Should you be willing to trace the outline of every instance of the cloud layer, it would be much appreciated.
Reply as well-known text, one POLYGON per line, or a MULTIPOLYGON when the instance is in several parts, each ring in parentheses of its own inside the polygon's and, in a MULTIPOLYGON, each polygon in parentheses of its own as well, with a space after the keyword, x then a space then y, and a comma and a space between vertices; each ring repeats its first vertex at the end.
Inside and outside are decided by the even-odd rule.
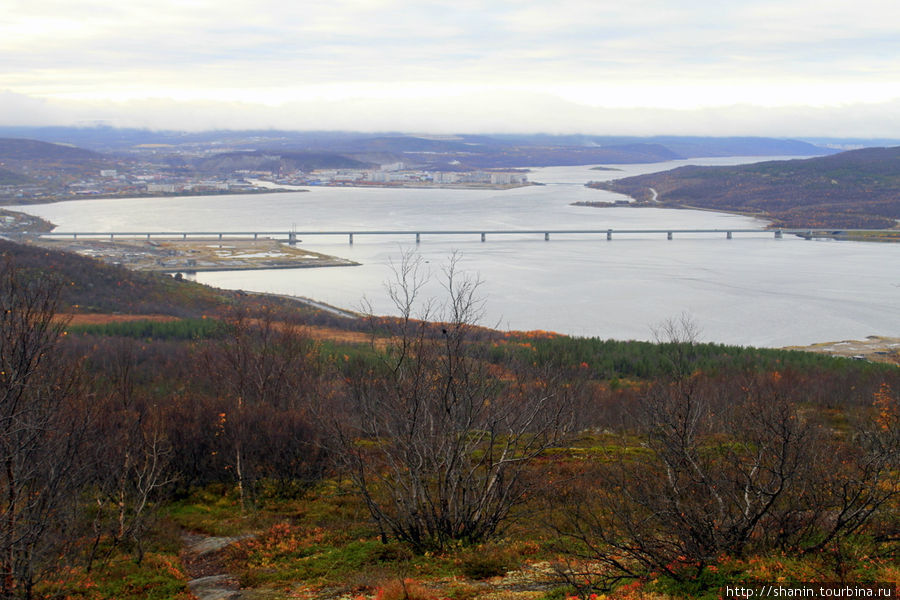
POLYGON ((900 136, 897 101, 900 97, 900 5, 894 0, 724 0, 714 3, 685 0, 579 1, 432 1, 337 0, 326 4, 280 1, 137 0, 120 4, 95 0, 7 0, 0 12, 0 122, 4 124, 68 124, 97 120, 118 125, 193 129, 224 126, 332 129, 462 131, 557 131, 562 132, 900 136))

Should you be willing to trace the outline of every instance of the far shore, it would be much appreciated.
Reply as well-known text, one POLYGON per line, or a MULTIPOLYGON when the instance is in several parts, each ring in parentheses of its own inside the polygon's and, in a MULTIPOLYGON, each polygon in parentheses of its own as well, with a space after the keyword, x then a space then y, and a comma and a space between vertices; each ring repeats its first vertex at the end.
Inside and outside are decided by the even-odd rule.
POLYGON ((278 184, 262 189, 227 190, 187 191, 170 193, 164 192, 142 192, 122 194, 59 195, 45 197, 17 198, 9 197, 0 199, 0 204, 9 207, 24 207, 36 204, 51 204, 70 201, 101 199, 128 199, 171 198, 242 195, 261 195, 279 193, 297 193, 308 192, 313 188, 361 188, 415 189, 504 190, 543 184, 535 182, 529 182, 521 184, 492 184, 468 183, 454 184, 450 183, 430 184, 425 182, 405 183, 373 183, 350 182, 340 183, 293 185, 278 188, 278 184))

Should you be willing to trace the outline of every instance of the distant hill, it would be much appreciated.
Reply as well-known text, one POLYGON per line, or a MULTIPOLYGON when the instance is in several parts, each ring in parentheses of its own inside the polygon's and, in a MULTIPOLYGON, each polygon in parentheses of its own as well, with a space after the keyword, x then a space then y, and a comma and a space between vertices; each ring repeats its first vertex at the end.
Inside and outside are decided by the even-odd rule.
POLYGON ((56 161, 60 160, 71 161, 99 159, 102 155, 86 149, 29 139, 13 138, 0 138, 0 160, 23 160, 56 161))
POLYGON ((495 136, 496 140, 523 146, 554 146, 611 148, 632 146, 636 144, 662 146, 674 154, 674 158, 685 158, 731 156, 816 156, 838 152, 825 146, 799 140, 758 137, 711 137, 689 136, 658 136, 640 137, 618 136, 562 135, 532 135, 511 134, 495 136))
POLYGON ((771 161, 748 165, 724 167, 684 167, 668 171, 607 182, 594 183, 589 186, 630 195, 639 201, 650 202, 653 188, 657 193, 656 201, 662 206, 691 207, 754 214, 773 221, 774 225, 787 227, 894 228, 900 216, 900 147, 861 149, 807 160, 771 161))
POLYGON ((341 168, 356 169, 371 167, 371 164, 356 160, 336 153, 316 152, 252 151, 223 153, 195 161, 195 167, 199 170, 206 172, 219 172, 228 173, 238 170, 267 170, 274 171, 280 169, 310 171, 317 169, 337 169, 341 168))
POLYGON ((646 137, 593 135, 503 134, 418 135, 393 132, 369 133, 341 131, 229 130, 195 132, 125 129, 102 127, 0 127, 0 136, 25 138, 62 143, 104 152, 140 152, 147 149, 193 152, 199 148, 217 147, 240 151, 336 153, 345 156, 385 156, 388 163, 400 161, 440 165, 456 160, 473 168, 496 166, 539 166, 608 163, 645 162, 681 158, 716 156, 814 156, 835 152, 829 146, 874 146, 869 140, 816 140, 816 144, 806 141, 775 138, 749 137, 653 136, 646 137))

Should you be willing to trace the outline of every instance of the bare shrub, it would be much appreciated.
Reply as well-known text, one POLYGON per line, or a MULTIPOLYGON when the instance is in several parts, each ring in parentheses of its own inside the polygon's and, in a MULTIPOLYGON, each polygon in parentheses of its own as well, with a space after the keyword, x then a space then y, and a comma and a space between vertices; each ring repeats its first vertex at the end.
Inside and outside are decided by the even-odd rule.
POLYGON ((83 378, 79 364, 69 360, 59 351, 58 344, 64 333, 65 322, 57 318, 61 282, 44 277, 31 277, 17 270, 9 260, 0 264, 0 596, 31 598, 34 581, 41 571, 57 564, 70 541, 78 486, 83 477, 83 462, 80 456, 89 415, 83 378))
POLYGON ((310 411, 311 399, 317 395, 320 379, 317 345, 297 326, 276 320, 271 312, 264 310, 258 314, 234 313, 228 321, 229 335, 209 346, 205 356, 213 386, 225 400, 223 412, 218 415, 221 451, 232 459, 227 465, 234 475, 242 508, 246 507, 257 483, 264 478, 274 478, 283 492, 298 485, 303 489, 323 473, 326 456, 319 438, 319 430, 310 411))
POLYGON ((642 395, 634 415, 635 429, 622 435, 622 446, 591 466, 583 478, 572 482, 555 500, 566 507, 562 521, 554 524, 565 542, 571 560, 559 570, 573 583, 607 589, 619 580, 658 571, 678 580, 694 577, 723 556, 739 557, 778 551, 800 554, 822 551, 855 534, 896 497, 897 446, 887 430, 876 431, 869 424, 848 435, 810 419, 781 384, 779 372, 747 375, 726 380, 710 378, 690 371, 690 338, 671 344, 672 377, 655 384, 642 395))
POLYGON ((406 254, 389 289, 400 315, 386 348, 372 361, 360 360, 350 366, 346 377, 349 394, 347 414, 332 422, 346 468, 386 540, 389 535, 409 543, 419 551, 445 548, 456 542, 477 542, 493 536, 510 516, 510 511, 534 488, 526 483, 524 472, 533 459, 559 440, 572 424, 565 390, 538 372, 514 373, 502 378, 492 373, 481 346, 469 341, 481 312, 478 280, 458 273, 458 256, 453 256, 444 270, 445 305, 419 299, 424 283, 421 261, 406 254), (437 332, 427 321, 436 317, 439 322, 437 332))

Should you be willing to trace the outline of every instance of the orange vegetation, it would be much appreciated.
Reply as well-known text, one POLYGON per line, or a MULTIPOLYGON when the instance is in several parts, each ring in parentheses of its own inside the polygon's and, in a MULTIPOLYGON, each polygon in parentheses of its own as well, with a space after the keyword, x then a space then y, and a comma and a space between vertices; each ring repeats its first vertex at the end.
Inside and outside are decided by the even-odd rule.
POLYGON ((124 314, 77 314, 61 314, 60 317, 73 325, 101 325, 116 322, 143 321, 157 321, 162 322, 179 320, 178 317, 167 315, 146 315, 124 314))

